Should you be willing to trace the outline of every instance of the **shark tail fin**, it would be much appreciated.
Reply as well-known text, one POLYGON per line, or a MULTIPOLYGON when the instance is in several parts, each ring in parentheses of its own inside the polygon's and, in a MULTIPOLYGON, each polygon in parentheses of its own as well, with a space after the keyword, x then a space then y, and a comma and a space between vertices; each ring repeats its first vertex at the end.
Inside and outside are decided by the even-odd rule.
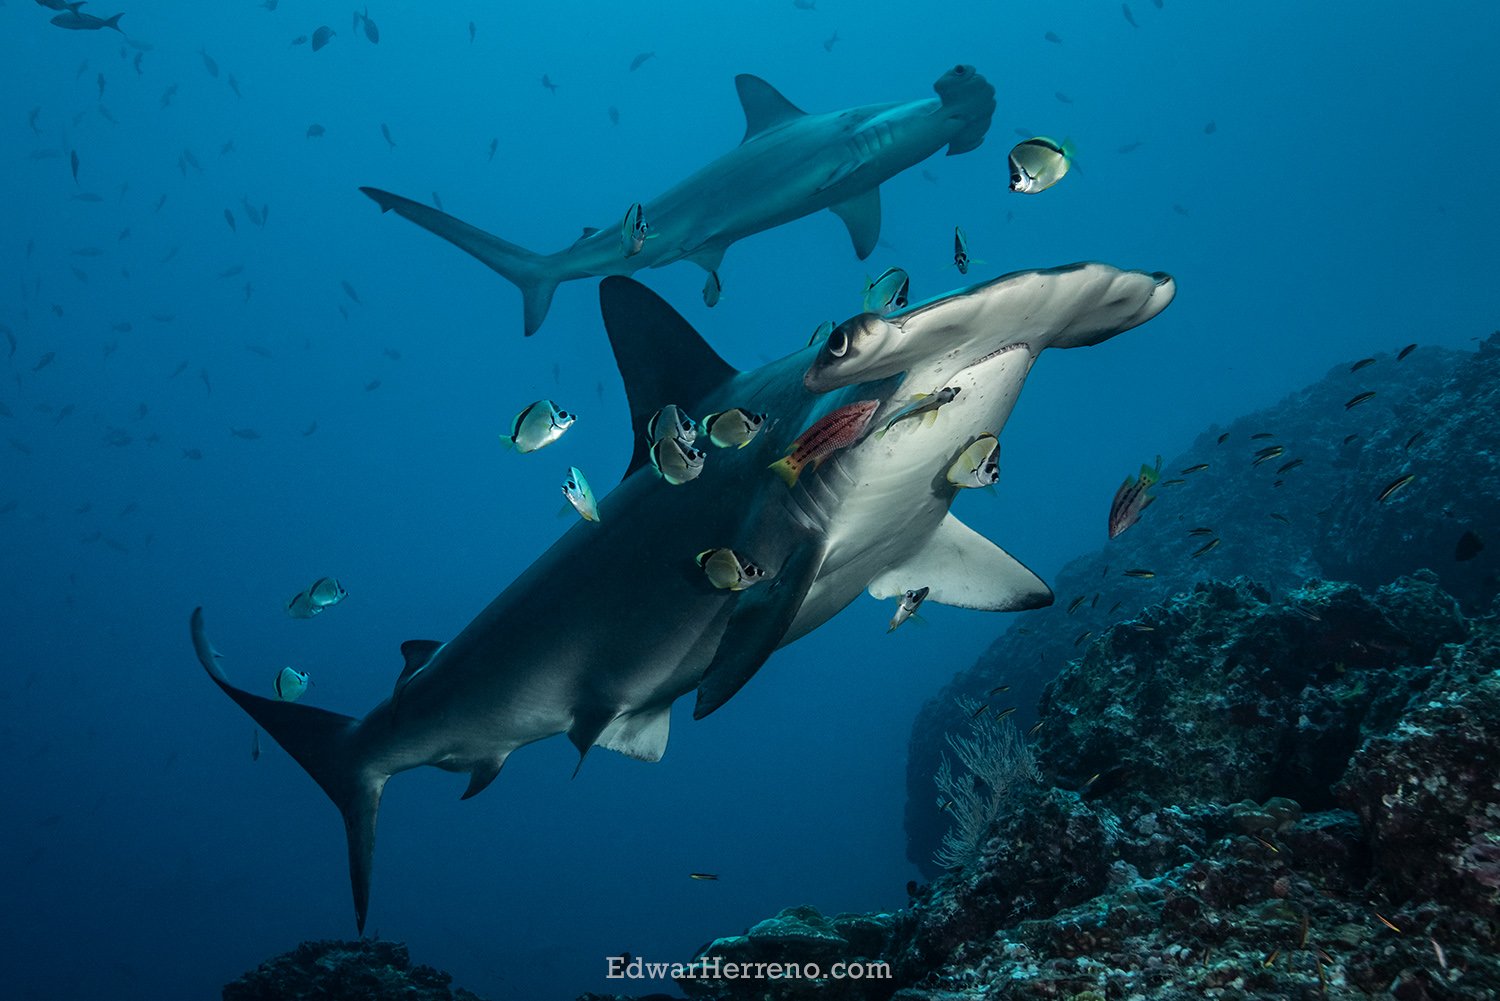
MULTIPOLYGON (((119 26, 119 22, 124 13, 122 12, 111 16, 104 21, 103 27, 111 28, 122 33, 124 32, 119 26)), ((76 11, 76 7, 72 8, 76 11)), ((77 5, 82 7, 82 4, 77 5)))
POLYGON ((352 743, 359 720, 311 706, 258 696, 233 685, 218 662, 220 657, 206 638, 201 607, 193 611, 190 630, 198 659, 213 681, 309 773, 339 809, 346 828, 352 889, 358 930, 362 933, 367 913, 377 813, 387 774, 371 774, 361 768, 352 743))
POLYGON ((548 312, 557 286, 563 277, 554 257, 538 254, 504 240, 430 206, 372 187, 360 187, 361 191, 377 203, 383 212, 393 211, 465 251, 517 286, 523 297, 524 333, 530 337, 540 327, 548 312))

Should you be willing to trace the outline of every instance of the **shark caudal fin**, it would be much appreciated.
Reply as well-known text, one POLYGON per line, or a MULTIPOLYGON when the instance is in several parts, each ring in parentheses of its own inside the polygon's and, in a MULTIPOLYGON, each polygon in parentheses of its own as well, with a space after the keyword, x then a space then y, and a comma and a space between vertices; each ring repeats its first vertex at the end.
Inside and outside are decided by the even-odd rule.
POLYGON ((191 619, 191 637, 199 660, 213 681, 308 772, 341 811, 346 830, 353 897, 358 929, 362 933, 367 913, 376 823, 380 799, 388 775, 369 773, 360 767, 352 743, 359 721, 354 718, 305 705, 257 696, 231 684, 218 662, 220 658, 205 635, 201 608, 194 610, 191 619))
POLYGON ((563 280, 553 259, 508 242, 432 207, 373 187, 360 187, 361 191, 377 203, 383 212, 393 211, 465 251, 517 286, 523 295, 524 332, 527 337, 534 334, 546 317, 557 285, 563 280))

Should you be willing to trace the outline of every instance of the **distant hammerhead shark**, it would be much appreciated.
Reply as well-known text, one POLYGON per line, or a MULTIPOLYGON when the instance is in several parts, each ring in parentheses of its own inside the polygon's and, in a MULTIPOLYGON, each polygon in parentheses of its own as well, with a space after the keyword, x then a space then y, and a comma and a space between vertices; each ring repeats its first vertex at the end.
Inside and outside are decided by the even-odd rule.
POLYGON ((1159 314, 1176 295, 1173 278, 1089 263, 1009 275, 884 316, 864 313, 836 327, 823 341, 750 372, 731 369, 671 307, 633 279, 610 276, 599 287, 604 321, 625 384, 637 446, 622 482, 599 503, 600 523, 576 523, 451 641, 410 640, 400 647, 405 663, 391 696, 360 719, 251 693, 231 683, 205 633, 201 607, 190 617, 193 647, 210 677, 309 772, 344 815, 357 924, 362 931, 367 911, 378 805, 390 775, 425 765, 470 774, 464 799, 485 790, 516 748, 565 732, 583 757, 595 744, 650 762, 664 755, 673 701, 696 689, 695 719, 709 715, 736 694, 775 650, 816 628, 867 590, 878 599, 927 586, 929 600, 974 609, 1013 611, 1050 605, 1053 593, 1032 571, 948 513, 958 489, 944 473, 979 435, 1001 431, 1040 351, 1098 344, 1159 314), (670 402, 698 415, 740 407, 772 416, 745 448, 713 449, 699 478, 675 487, 655 475, 643 432, 653 413, 670 402), (806 426, 853 402, 876 406, 869 429, 940 385, 961 390, 931 421, 900 421, 878 438, 871 430, 789 485, 768 468, 806 426), (728 547, 765 570, 768 578, 738 592, 714 588, 694 557, 714 547, 728 547))
POLYGON ((828 208, 845 222, 860 260, 869 256, 878 241, 881 221, 879 184, 947 146, 951 156, 980 146, 996 106, 993 86, 968 65, 952 67, 933 85, 939 98, 864 106, 820 114, 805 114, 761 78, 746 74, 735 80, 748 125, 740 145, 650 202, 631 207, 623 226, 588 227, 570 247, 549 255, 536 254, 424 204, 372 187, 360 188, 385 211, 393 211, 461 248, 516 285, 522 291, 525 335, 533 335, 545 319, 558 283, 593 276, 624 275, 686 259, 717 273, 726 249, 737 240, 828 208), (650 232, 634 254, 628 239, 632 216, 644 221, 650 232))

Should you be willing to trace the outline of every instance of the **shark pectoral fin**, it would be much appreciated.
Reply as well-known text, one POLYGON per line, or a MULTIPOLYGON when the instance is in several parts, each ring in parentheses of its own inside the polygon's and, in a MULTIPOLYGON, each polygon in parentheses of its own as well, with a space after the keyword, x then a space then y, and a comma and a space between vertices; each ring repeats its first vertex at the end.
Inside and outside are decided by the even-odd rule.
POLYGON ((600 299, 603 321, 625 385, 636 443, 625 477, 649 463, 649 445, 643 432, 649 418, 668 402, 691 408, 737 374, 675 310, 643 284, 622 276, 609 276, 600 283, 600 299))
POLYGON ((826 549, 820 545, 806 544, 794 552, 774 579, 767 584, 742 592, 712 660, 699 683, 694 713, 694 720, 705 718, 733 697, 760 668, 781 642, 806 597, 826 556, 826 549))
POLYGON ((635 713, 621 717, 610 724, 597 740, 597 745, 639 760, 651 762, 659 761, 664 754, 668 740, 670 728, 670 705, 658 709, 635 713))
POLYGON ((868 591, 875 598, 884 599, 901 595, 905 590, 924 586, 930 588, 927 600, 951 606, 991 611, 1019 611, 1045 607, 1053 602, 1053 593, 1047 585, 1012 556, 961 522, 950 513, 940 524, 924 547, 907 561, 889 568, 870 583, 868 591))
POLYGON ((524 332, 529 337, 538 329, 548 313, 555 289, 563 276, 555 257, 540 255, 504 240, 441 211, 418 202, 372 187, 360 187, 361 191, 377 203, 383 212, 393 211, 465 251, 517 286, 523 295, 524 332))
POLYGON ((881 204, 878 186, 834 206, 829 209, 844 222, 849 232, 856 255, 862 260, 868 257, 878 242, 881 224, 881 204))
POLYGON ((465 791, 461 796, 461 800, 466 800, 482 792, 499 774, 507 758, 508 752, 490 760, 477 763, 470 771, 470 781, 465 791))
POLYGON ((785 123, 805 116, 805 112, 795 106, 766 81, 752 74, 740 74, 735 79, 735 84, 746 118, 746 131, 741 144, 785 123))

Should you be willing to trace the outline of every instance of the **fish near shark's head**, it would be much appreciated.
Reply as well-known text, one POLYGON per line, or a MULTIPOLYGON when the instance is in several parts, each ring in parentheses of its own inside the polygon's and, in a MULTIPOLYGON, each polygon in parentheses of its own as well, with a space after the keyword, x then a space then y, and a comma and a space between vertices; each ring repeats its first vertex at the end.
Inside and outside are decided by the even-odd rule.
POLYGON ((981 144, 990 124, 996 105, 994 87, 971 66, 960 64, 947 71, 933 86, 941 101, 941 112, 952 126, 954 133, 948 145, 947 155, 951 156, 973 150, 981 144))

